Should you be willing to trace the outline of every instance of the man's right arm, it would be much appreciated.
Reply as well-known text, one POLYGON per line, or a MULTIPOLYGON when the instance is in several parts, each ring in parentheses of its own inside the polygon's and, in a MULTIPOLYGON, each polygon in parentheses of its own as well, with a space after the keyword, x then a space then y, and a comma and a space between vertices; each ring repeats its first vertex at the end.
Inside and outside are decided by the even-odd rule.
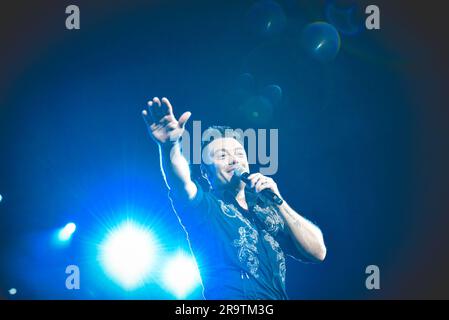
POLYGON ((189 164, 181 152, 180 139, 185 129, 185 124, 190 117, 191 113, 186 112, 177 120, 174 116, 172 107, 168 99, 162 97, 162 102, 157 98, 153 98, 148 104, 148 111, 143 109, 142 114, 148 128, 150 135, 157 144, 159 149, 161 169, 168 188, 179 197, 190 200, 194 199, 197 193, 197 188, 191 179, 189 164))
POLYGON ((194 198, 197 192, 197 187, 193 181, 191 180, 189 164, 181 152, 180 142, 176 142, 175 144, 167 146, 168 145, 159 145, 160 160, 161 168, 167 187, 178 195, 186 199, 191 200, 194 198))

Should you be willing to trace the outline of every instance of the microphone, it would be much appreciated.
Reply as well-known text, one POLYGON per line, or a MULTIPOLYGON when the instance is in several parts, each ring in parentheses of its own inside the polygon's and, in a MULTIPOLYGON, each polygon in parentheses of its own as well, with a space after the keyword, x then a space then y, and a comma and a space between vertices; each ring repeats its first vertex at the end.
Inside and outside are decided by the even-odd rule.
MULTIPOLYGON (((259 192, 269 201, 276 204, 276 205, 280 205, 283 203, 283 199, 282 199, 272 191, 268 189, 265 189, 259 192)), ((241 166, 237 166, 234 170, 234 175, 242 181, 246 183, 246 184, 250 184, 250 180, 248 179, 249 175, 249 172, 241 166)))

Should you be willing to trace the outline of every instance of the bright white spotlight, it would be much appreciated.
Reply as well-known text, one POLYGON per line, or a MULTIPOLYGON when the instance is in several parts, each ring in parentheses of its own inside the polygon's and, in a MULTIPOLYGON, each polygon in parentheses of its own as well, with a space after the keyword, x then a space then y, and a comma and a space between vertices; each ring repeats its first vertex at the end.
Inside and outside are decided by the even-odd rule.
POLYGON ((183 252, 179 252, 166 264, 164 272, 164 280, 165 286, 177 299, 183 299, 197 287, 201 282, 200 276, 195 259, 183 252))
POLYGON ((61 241, 68 241, 76 230, 76 225, 72 222, 70 223, 69 223, 63 228, 59 231, 58 235, 58 239, 61 241))
POLYGON ((135 289, 144 283, 150 273, 156 249, 155 242, 148 229, 135 223, 130 221, 126 221, 110 232, 99 246, 99 259, 106 273, 128 290, 135 289))
POLYGON ((11 295, 15 295, 17 293, 17 289, 16 288, 12 288, 8 290, 9 294, 11 295))
POLYGON ((0 202, 1 202, 3 198, 1 194, 0 195, 0 202))

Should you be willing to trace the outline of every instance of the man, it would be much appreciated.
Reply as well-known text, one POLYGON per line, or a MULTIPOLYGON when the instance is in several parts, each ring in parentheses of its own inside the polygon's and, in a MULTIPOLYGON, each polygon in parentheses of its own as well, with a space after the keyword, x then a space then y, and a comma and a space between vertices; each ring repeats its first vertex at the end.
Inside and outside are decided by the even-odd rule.
MULTIPOLYGON (((247 185, 235 176, 235 168, 249 169, 246 153, 238 139, 224 135, 207 142, 203 151, 202 173, 209 183, 212 190, 206 191, 196 182, 192 180, 188 163, 181 152, 180 141, 185 125, 192 113, 186 111, 177 121, 173 113, 173 109, 168 99, 153 98, 148 104, 148 110, 142 112, 152 138, 158 144, 163 175, 169 189, 173 207, 186 231, 191 248, 199 266, 203 285, 203 293, 206 299, 287 299, 285 284, 286 269, 284 252, 294 257, 312 262, 324 261, 326 249, 320 229, 293 210, 285 201, 278 205, 268 201, 262 194, 262 190, 267 189, 282 197, 274 180, 259 173, 249 174, 247 185)), ((223 133, 223 127, 215 127, 216 132, 223 133)))

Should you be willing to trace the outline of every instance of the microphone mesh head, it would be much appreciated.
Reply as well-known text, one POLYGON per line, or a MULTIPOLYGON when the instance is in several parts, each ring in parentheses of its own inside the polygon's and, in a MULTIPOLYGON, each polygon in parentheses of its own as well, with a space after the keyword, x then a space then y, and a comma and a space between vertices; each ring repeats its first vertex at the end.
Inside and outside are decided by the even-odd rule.
POLYGON ((238 177, 239 177, 244 173, 249 173, 249 171, 242 166, 240 165, 238 165, 234 170, 234 174, 238 177))

